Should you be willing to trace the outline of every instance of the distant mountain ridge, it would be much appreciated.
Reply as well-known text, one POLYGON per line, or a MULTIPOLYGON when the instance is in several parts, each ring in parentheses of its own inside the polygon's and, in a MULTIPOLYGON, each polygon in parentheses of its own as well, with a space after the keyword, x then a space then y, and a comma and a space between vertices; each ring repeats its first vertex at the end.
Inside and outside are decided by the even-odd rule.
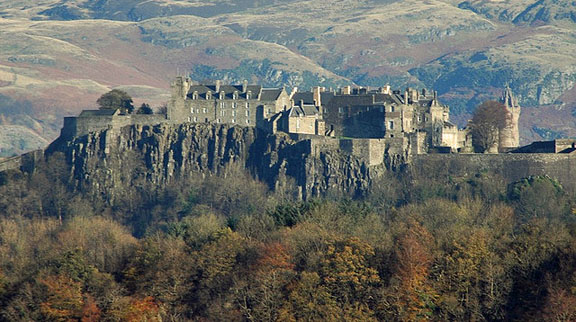
MULTIPOLYGON (((146 101, 158 106, 167 98, 169 81, 177 73, 191 73, 196 80, 221 79, 225 82, 238 82, 245 78, 265 86, 309 87, 313 85, 332 87, 348 84, 379 86, 389 83, 394 87, 425 87, 437 89, 441 100, 451 106, 463 126, 472 109, 483 100, 496 98, 504 85, 509 84, 517 95, 522 106, 540 108, 529 110, 521 118, 521 135, 525 141, 541 138, 541 133, 556 133, 561 136, 576 136, 575 119, 571 112, 576 106, 576 9, 571 1, 540 0, 488 1, 411 0, 403 1, 366 1, 332 0, 327 2, 258 0, 207 1, 137 0, 62 1, 0 0, 0 35, 4 41, 0 45, 0 94, 14 98, 13 109, 17 110, 28 102, 34 106, 33 112, 25 112, 43 127, 35 133, 52 140, 60 127, 58 115, 75 113, 81 109, 92 106, 99 95, 113 88, 125 88, 139 103, 146 101)), ((13 114, 0 120, 0 126, 18 124, 13 114)))

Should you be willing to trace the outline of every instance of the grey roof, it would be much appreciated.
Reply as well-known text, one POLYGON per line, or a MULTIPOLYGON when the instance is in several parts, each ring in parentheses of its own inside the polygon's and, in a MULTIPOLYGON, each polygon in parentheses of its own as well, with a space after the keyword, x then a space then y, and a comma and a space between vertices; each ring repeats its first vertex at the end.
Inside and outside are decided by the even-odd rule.
MULTIPOLYGON (((216 85, 206 85, 202 84, 200 85, 192 85, 189 90, 187 96, 190 98, 195 91, 198 94, 199 98, 206 98, 207 92, 211 92, 213 97, 218 97, 220 92, 224 91, 226 99, 232 99, 234 92, 238 92, 238 98, 246 98, 246 93, 242 93, 242 85, 220 85, 218 93, 216 90, 216 85)), ((262 86, 258 85, 248 85, 246 91, 250 91, 255 99, 262 89, 262 86)))
POLYGON ((84 117, 103 116, 112 116, 119 113, 119 109, 102 109, 100 110, 84 110, 80 113, 79 117, 84 117))
POLYGON ((395 94, 393 95, 381 93, 374 94, 375 96, 375 102, 378 103, 398 104, 402 104, 402 102, 395 94))
POLYGON ((261 93, 260 100, 263 101, 272 101, 277 100, 280 95, 281 94, 283 89, 281 88, 263 88, 261 93))
POLYGON ((318 109, 313 105, 306 105, 302 106, 294 106, 290 111, 289 116, 292 117, 296 117, 313 116, 318 114, 318 109))
POLYGON ((305 105, 306 104, 314 104, 313 93, 311 92, 297 92, 293 95, 292 99, 295 103, 296 104, 300 104, 300 101, 303 101, 305 105))

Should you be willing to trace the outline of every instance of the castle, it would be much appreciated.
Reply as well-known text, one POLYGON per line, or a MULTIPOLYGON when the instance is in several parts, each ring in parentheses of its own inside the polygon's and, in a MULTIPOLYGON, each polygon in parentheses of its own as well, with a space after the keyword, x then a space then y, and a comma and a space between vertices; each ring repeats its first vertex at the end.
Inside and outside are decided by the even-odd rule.
MULTIPOLYGON (((168 105, 167 120, 176 122, 211 123, 229 123, 256 127, 271 133, 279 131, 294 134, 363 139, 381 139, 391 143, 399 144, 413 154, 424 154, 430 152, 473 152, 472 140, 469 129, 459 129, 454 123, 450 122, 449 107, 439 102, 437 92, 407 88, 402 92, 386 86, 374 89, 346 86, 337 90, 315 87, 310 91, 298 91, 296 87, 290 94, 284 88, 264 88, 258 85, 248 85, 247 81, 240 85, 223 85, 218 81, 213 84, 193 84, 188 77, 177 77, 172 84, 172 97, 168 105)), ((499 133, 500 141, 498 150, 507 151, 519 146, 518 122, 520 109, 508 86, 501 99, 511 114, 507 127, 499 133)))
MULTIPOLYGON (((359 140, 372 140, 369 146, 381 145, 381 149, 405 156, 432 153, 473 153, 472 137, 469 128, 460 129, 450 121, 450 107, 439 102, 437 92, 407 88, 403 91, 393 90, 388 86, 370 88, 346 86, 336 90, 316 86, 309 91, 299 91, 296 87, 289 93, 283 88, 267 88, 244 81, 241 85, 225 85, 218 81, 211 84, 197 84, 187 77, 179 76, 171 84, 171 98, 167 105, 166 114, 143 115, 139 114, 123 114, 116 110, 98 110, 84 111, 77 117, 65 117, 62 137, 72 138, 101 130, 115 131, 126 125, 146 125, 162 123, 204 123, 227 124, 254 127, 269 133, 283 132, 292 135, 297 139, 302 138, 325 141, 329 139, 350 140, 356 144, 363 144, 359 140)), ((499 143, 494 152, 507 152, 519 147, 518 119, 521 109, 508 86, 500 99, 511 115, 505 128, 499 132, 499 143)))

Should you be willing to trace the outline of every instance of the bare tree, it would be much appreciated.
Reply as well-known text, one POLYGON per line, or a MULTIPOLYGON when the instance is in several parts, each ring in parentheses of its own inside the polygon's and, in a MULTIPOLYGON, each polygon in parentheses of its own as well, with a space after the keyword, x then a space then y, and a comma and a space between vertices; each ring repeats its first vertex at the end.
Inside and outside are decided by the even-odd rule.
POLYGON ((507 126, 511 118, 511 114, 502 103, 495 101, 486 101, 478 106, 469 125, 471 129, 473 144, 477 152, 485 152, 498 143, 499 137, 499 132, 507 126))

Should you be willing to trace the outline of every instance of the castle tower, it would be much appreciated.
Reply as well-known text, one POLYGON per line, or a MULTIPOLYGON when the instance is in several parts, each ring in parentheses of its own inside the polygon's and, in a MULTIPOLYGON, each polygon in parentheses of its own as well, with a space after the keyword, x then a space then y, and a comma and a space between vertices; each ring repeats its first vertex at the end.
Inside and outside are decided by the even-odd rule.
POLYGON ((510 149, 519 147, 519 119, 521 108, 518 104, 516 99, 513 94, 509 86, 507 85, 500 100, 501 103, 503 103, 510 114, 510 118, 508 124, 505 128, 500 131, 499 136, 499 146, 500 150, 510 149))
POLYGON ((185 121, 185 100, 191 85, 191 81, 189 77, 178 76, 171 84, 171 98, 167 105, 167 119, 177 121, 185 121))

